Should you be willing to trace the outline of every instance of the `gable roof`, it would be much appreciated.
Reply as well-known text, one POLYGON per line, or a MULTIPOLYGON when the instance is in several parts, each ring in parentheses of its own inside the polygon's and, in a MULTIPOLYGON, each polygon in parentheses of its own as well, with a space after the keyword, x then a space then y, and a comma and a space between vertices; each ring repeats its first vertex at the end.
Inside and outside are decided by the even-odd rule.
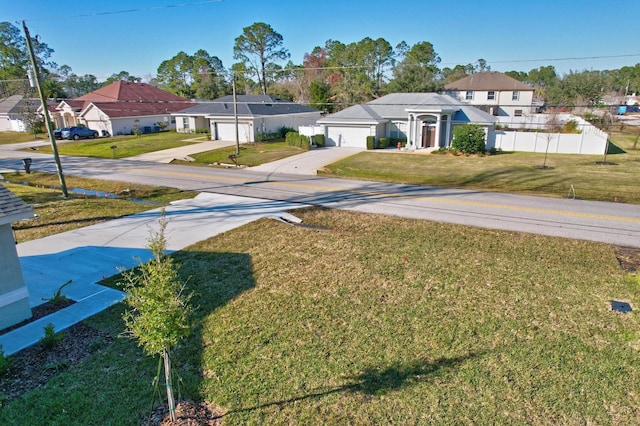
POLYGON ((0 185, 0 224, 7 224, 19 220, 29 218, 34 216, 33 209, 27 204, 19 198, 3 185, 0 185))
POLYGON ((12 95, 0 101, 0 114, 10 114, 23 98, 21 95, 12 95))
MULTIPOLYGON (((237 95, 236 100, 237 108, 239 116, 251 117, 256 116, 268 116, 290 114, 315 112, 320 113, 320 111, 311 107, 293 102, 284 100, 267 95, 237 95)), ((218 116, 234 116, 234 100, 232 95, 228 95, 209 102, 204 102, 190 108, 185 109, 176 113, 176 115, 195 115, 218 116)))
POLYGON ((519 91, 534 91, 533 88, 517 80, 502 73, 496 72, 481 72, 479 73, 475 73, 449 84, 444 86, 444 90, 464 91, 469 90, 494 91, 505 90, 510 91, 514 90, 519 91))
POLYGON ((0 114, 4 115, 15 114, 19 114, 23 113, 25 109, 32 111, 36 111, 41 107, 41 103, 40 99, 30 98, 25 98, 20 95, 13 95, 1 101, 0 102, 0 114))
POLYGON ((191 102, 106 102, 90 102, 83 110, 80 116, 84 116, 93 108, 97 108, 110 118, 117 118, 143 116, 148 116, 170 114, 185 109, 195 104, 191 102))
POLYGON ((374 124, 388 121, 393 119, 406 120, 410 111, 432 113, 436 114, 445 112, 454 113, 454 120, 470 121, 481 123, 494 123, 497 118, 472 106, 462 104, 452 96, 433 93, 393 93, 362 105, 355 105, 346 109, 318 120, 318 124, 339 123, 370 123, 374 124))
POLYGON ((146 83, 136 83, 119 80, 96 90, 74 99, 76 101, 105 102, 121 102, 125 101, 130 102, 190 102, 186 98, 170 93, 146 83))

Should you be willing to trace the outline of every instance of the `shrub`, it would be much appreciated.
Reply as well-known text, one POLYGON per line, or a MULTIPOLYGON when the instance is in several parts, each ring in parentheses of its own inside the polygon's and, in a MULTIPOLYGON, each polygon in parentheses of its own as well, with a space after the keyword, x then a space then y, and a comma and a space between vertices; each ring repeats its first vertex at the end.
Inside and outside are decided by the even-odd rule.
POLYGON ((392 146, 397 147, 398 142, 400 142, 401 146, 401 147, 405 147, 407 143, 407 139, 405 138, 390 138, 391 147, 392 146))
POLYGON ((452 148, 466 154, 472 154, 484 152, 486 151, 485 138, 485 131, 480 125, 474 124, 466 124, 455 127, 453 130, 453 135, 452 148))
POLYGON ((378 148, 381 149, 385 149, 389 147, 390 143, 390 139, 385 137, 381 138, 379 138, 378 143, 378 148))
POLYGON ((196 128, 195 131, 196 134, 207 134, 209 133, 209 129, 207 128, 196 128))
POLYGON ((273 140, 278 138, 281 137, 279 132, 274 132, 276 133, 263 133, 257 134, 255 138, 256 142, 260 142, 264 141, 273 140))
POLYGON ((318 147, 324 147, 325 145, 325 137, 323 134, 319 134, 314 136, 315 145, 318 147))
POLYGON ((561 133, 572 133, 577 134, 581 133, 581 131, 578 127, 578 122, 575 120, 568 120, 563 126, 561 130, 561 133))
POLYGON ((51 322, 48 325, 44 327, 44 335, 39 341, 43 348, 43 349, 48 350, 52 349, 54 347, 63 339, 64 335, 63 333, 56 334, 54 326, 51 322))
POLYGON ((375 136, 367 136, 366 142, 367 150, 373 150, 375 146, 375 136))
POLYGON ((301 135, 297 132, 293 131, 294 132, 290 132, 286 134, 286 141, 289 146, 295 146, 304 149, 308 150, 310 147, 310 138, 307 136, 301 135))
POLYGON ((292 132, 296 132, 297 133, 295 129, 288 127, 284 126, 280 128, 278 133, 279 137, 284 138, 286 137, 288 133, 292 132))
POLYGON ((11 366, 11 359, 7 356, 5 354, 3 349, 1 345, 0 346, 0 376, 5 375, 3 374, 7 373, 11 366))

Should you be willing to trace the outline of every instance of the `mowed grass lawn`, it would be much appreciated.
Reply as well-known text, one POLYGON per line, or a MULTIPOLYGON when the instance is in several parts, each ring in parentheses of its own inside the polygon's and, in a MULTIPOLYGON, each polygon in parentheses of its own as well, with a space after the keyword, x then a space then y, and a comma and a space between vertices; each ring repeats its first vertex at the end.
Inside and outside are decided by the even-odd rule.
POLYGON ((5 180, 12 183, 1 183, 26 202, 32 206, 37 217, 12 223, 16 240, 22 242, 94 224, 119 217, 144 211, 167 204, 175 200, 191 198, 196 194, 192 192, 186 192, 171 188, 122 183, 66 176, 65 180, 69 191, 69 197, 64 199, 59 189, 51 189, 59 187, 57 175, 38 173, 27 174, 21 173, 2 174, 5 180), (70 191, 74 188, 78 188, 113 194, 121 198, 98 198, 75 194, 70 191), (24 182, 33 186, 20 184, 24 182))
MULTIPOLYGON (((305 152, 307 151, 298 147, 288 145, 286 141, 282 140, 264 142, 246 143, 239 146, 239 153, 236 158, 237 164, 251 167, 288 157, 305 152)), ((194 160, 193 162, 189 162, 178 160, 174 160, 173 164, 182 164, 206 166, 220 164, 233 164, 233 160, 228 157, 231 155, 236 155, 236 147, 233 146, 191 155, 194 160)))
POLYGON ((36 140, 40 141, 48 138, 47 134, 39 134, 35 137, 32 133, 18 132, 0 132, 0 145, 5 144, 10 144, 24 142, 30 142, 36 140))
MULTIPOLYGON (((175 133, 177 132, 160 132, 162 133, 144 134, 139 136, 118 136, 106 138, 87 139, 83 139, 76 141, 57 141, 58 152, 62 155, 94 157, 101 158, 113 158, 113 151, 112 146, 116 146, 116 158, 124 158, 151 152, 179 147, 191 144, 196 142, 185 140, 199 138, 198 135, 175 133)), ((52 153, 52 148, 48 145, 37 147, 36 152, 52 153)), ((202 136, 200 141, 205 141, 206 137, 202 136)))
MULTIPOLYGON (((306 223, 320 228, 298 227, 263 219, 174 253, 195 308, 192 333, 173 355, 181 396, 208 401, 224 409, 223 424, 638 424, 640 420, 640 318, 635 310, 640 296, 639 282, 619 268, 614 247, 603 244, 324 209, 307 209, 294 212, 306 223), (611 300, 629 301, 635 309, 626 315, 611 310, 611 300)), ((119 337, 113 344, 98 350, 81 364, 69 367, 43 386, 2 407, 2 421, 11 424, 98 424, 139 425, 148 414, 153 397, 152 380, 157 370, 157 360, 145 357, 133 341, 119 337)), ((118 335, 123 331, 120 305, 89 319, 89 325, 118 335)))
POLYGON ((547 169, 540 168, 544 163, 545 154, 519 152, 480 157, 476 156, 452 156, 428 154, 405 153, 392 150, 365 152, 347 158, 330 165, 320 172, 324 175, 404 183, 440 186, 556 197, 570 197, 606 201, 615 201, 640 204, 640 191, 637 186, 640 179, 640 150, 632 150, 638 130, 626 128, 622 133, 618 131, 610 133, 612 141, 625 150, 626 154, 607 155, 607 164, 598 164, 604 160, 604 156, 549 154, 546 161, 547 169))

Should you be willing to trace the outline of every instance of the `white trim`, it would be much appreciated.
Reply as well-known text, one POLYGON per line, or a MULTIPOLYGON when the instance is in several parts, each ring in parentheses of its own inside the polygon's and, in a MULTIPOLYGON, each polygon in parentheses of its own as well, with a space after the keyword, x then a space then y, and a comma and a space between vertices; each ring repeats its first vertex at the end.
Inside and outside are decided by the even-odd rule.
POLYGON ((22 287, 7 293, 1 295, 0 300, 0 308, 7 306, 19 301, 29 298, 29 294, 26 287, 22 287))

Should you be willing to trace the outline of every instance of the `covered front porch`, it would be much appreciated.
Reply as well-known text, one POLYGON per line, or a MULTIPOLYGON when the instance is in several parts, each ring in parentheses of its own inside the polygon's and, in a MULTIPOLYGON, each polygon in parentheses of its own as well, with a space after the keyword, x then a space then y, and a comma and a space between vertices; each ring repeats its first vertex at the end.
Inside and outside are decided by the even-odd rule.
POLYGON ((408 110, 407 128, 408 132, 407 137, 407 149, 430 149, 445 148, 449 147, 452 136, 452 118, 455 111, 439 111, 439 112, 415 110, 408 110))

